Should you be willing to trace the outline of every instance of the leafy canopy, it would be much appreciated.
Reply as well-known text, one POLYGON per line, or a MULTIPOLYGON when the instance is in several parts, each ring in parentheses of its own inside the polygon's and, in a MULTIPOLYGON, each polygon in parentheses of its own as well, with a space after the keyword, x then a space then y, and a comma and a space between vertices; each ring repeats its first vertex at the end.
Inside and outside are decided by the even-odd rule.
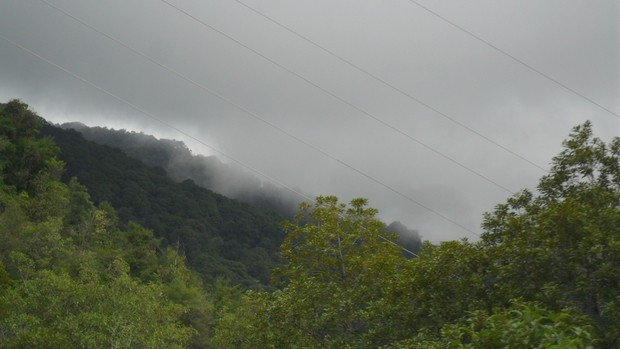
POLYGON ((550 172, 541 178, 537 192, 523 190, 485 215, 480 242, 452 241, 434 245, 426 242, 416 258, 404 259, 394 247, 378 239, 383 232, 373 209, 367 208, 365 199, 353 200, 349 206, 338 203, 336 197, 319 197, 315 205, 304 205, 296 220, 285 224, 286 237, 281 252, 286 264, 277 273, 276 292, 247 293, 238 306, 222 317, 216 328, 219 343, 232 343, 241 348, 260 343, 260 347, 321 348, 516 348, 615 348, 619 347, 620 309, 620 137, 606 143, 593 136, 590 122, 576 127, 564 143, 564 150, 553 159, 550 172))

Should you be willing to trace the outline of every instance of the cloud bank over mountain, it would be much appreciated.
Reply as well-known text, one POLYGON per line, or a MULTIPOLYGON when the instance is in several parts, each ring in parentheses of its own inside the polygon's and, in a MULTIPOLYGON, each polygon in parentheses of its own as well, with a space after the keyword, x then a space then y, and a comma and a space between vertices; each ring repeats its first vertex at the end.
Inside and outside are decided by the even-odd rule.
MULTIPOLYGON (((36 0, 0 2, 0 101, 19 97, 52 122, 80 121, 86 124, 139 131, 184 142, 194 154, 217 155, 227 167, 233 164, 223 153, 270 177, 259 179, 263 185, 298 187, 310 193, 338 195, 344 202, 355 197, 367 197, 385 222, 400 221, 433 241, 477 236, 482 214, 522 187, 532 188, 544 172, 463 128, 460 123, 537 164, 546 166, 572 127, 590 118, 598 135, 606 140, 620 131, 620 119, 519 64, 408 1, 248 1, 243 2, 313 42, 307 42, 235 1, 174 1, 185 14, 157 0, 87 2, 72 0, 48 0, 56 9, 36 0), (315 43, 428 105, 420 104, 314 45, 315 43), (110 36, 144 55, 140 56, 109 38, 110 36), (435 111, 448 115, 454 123, 435 111)), ((423 5, 616 113, 620 112, 619 4, 613 0, 591 2, 556 0, 537 2, 476 0, 465 3, 420 1, 423 5)), ((239 179, 227 178, 231 185, 239 179)))

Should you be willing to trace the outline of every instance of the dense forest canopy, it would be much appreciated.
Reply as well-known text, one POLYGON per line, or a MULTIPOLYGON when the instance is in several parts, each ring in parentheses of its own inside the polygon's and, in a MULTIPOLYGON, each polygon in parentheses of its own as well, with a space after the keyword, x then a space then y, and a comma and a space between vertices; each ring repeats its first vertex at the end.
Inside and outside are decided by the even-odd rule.
MULTIPOLYGON (((226 267, 225 263, 184 264, 203 249, 184 254, 174 229, 164 234, 165 226, 148 229, 138 224, 144 215, 123 202, 138 197, 147 211, 164 204, 136 183, 166 187, 165 174, 161 178, 142 171, 143 164, 126 159, 111 163, 113 148, 95 148, 73 131, 54 131, 22 102, 12 101, 0 106, 0 288, 0 348, 43 347, 74 348, 382 348, 387 349, 450 348, 618 348, 620 340, 620 137, 606 143, 593 136, 590 123, 577 126, 564 143, 564 150, 553 159, 550 172, 541 178, 536 192, 522 190, 485 215, 480 241, 449 241, 435 245, 425 241, 416 258, 407 258, 390 241, 396 240, 363 198, 343 204, 334 196, 318 197, 314 203, 301 204, 298 214, 281 226, 280 262, 274 265, 270 288, 239 287, 213 277, 209 268, 226 267), (97 179, 129 176, 115 184, 128 188, 129 194, 118 198, 104 198, 106 191, 80 179, 71 177, 71 161, 94 161, 87 151, 94 151, 99 162, 112 168, 97 179), (74 155, 62 157, 62 153, 79 146, 74 155)), ((175 184, 179 202, 206 213, 205 225, 225 222, 222 213, 258 222, 229 226, 228 236, 239 236, 237 255, 261 242, 261 230, 255 227, 265 213, 244 210, 244 206, 198 188, 191 182, 175 184)), ((213 248, 212 244, 225 244, 224 237, 216 230, 208 232, 201 248, 213 248)), ((180 213, 174 224, 183 224, 190 219, 180 213)))

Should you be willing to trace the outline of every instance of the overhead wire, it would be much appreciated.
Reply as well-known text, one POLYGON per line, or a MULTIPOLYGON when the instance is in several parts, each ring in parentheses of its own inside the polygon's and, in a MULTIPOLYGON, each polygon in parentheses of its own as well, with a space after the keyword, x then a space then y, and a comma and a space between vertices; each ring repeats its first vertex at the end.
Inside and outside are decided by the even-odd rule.
POLYGON ((537 74, 543 77, 566 90, 596 106, 614 116, 620 118, 619 114, 581 93, 531 65, 497 46, 492 43, 460 25, 450 20, 444 16, 415 0, 407 0, 411 3, 431 14, 442 21, 484 44, 488 47, 505 56, 524 67, 537 74))
POLYGON ((274 24, 306 42, 349 66, 362 73, 385 86, 432 111, 452 123, 510 154, 531 165, 545 172, 549 172, 546 168, 517 153, 509 148, 495 141, 481 132, 474 129, 428 103, 408 92, 398 87, 384 79, 372 73, 366 69, 339 55, 333 51, 319 44, 315 41, 303 35, 253 7, 239 0, 233 0, 254 13, 274 24))
MULTIPOLYGON (((322 149, 306 141, 273 123, 264 118, 258 114, 244 107, 221 94, 186 76, 174 69, 157 61, 140 51, 117 39, 108 34, 103 32, 66 11, 58 7, 53 5, 46 0, 39 0, 39 1, 55 10, 72 19, 129 50, 152 63, 186 81, 210 94, 215 96, 220 99, 275 129, 282 133, 346 167, 393 192, 394 193, 411 201, 409 197, 401 192, 351 165, 339 159, 322 149)), ((426 148, 484 179, 510 194, 514 194, 514 192, 508 188, 479 173, 429 146, 414 139, 417 142, 426 148)), ((356 109, 374 118, 371 114, 352 105, 356 109)), ((414 201, 418 205, 423 206, 420 202, 414 201)), ((336 98, 340 98, 334 95, 336 98)))
MULTIPOLYGON (((546 171, 546 169, 536 164, 507 148, 493 141, 493 140, 474 130, 445 114, 433 107, 421 101, 399 88, 390 84, 384 80, 368 72, 362 68, 335 54, 285 26, 261 13, 239 0, 235 0, 235 1, 258 14, 308 42, 337 58, 385 85, 397 91, 413 100, 443 116, 469 131, 490 142, 536 167, 542 170, 546 171)), ((412 3, 441 19, 447 23, 460 30, 472 37, 482 42, 492 48, 542 76, 571 92, 617 117, 620 117, 619 115, 586 96, 554 79, 548 75, 542 72, 510 54, 462 27, 424 6, 418 2, 413 0, 408 0, 412 3)), ((285 70, 301 78, 305 81, 320 89, 347 104, 361 112, 366 113, 362 110, 359 110, 356 106, 351 104, 345 100, 324 89, 285 67, 281 66, 285 70)), ((323 151, 291 134, 275 125, 266 121, 270 126, 274 127, 301 142, 317 150, 326 155, 323 151)), ((334 160, 366 177, 371 180, 380 183, 375 179, 334 157, 329 156, 334 160)), ((49 61, 38 55, 11 41, 5 37, 2 38, 21 48, 43 60, 63 70, 60 66, 56 66, 53 62, 49 61)), ((181 77, 195 85, 196 85, 195 81, 191 81, 177 72, 161 65, 152 59, 147 58, 152 62, 181 77)), ((228 38, 252 51, 271 61, 271 60, 266 57, 234 39, 230 37, 228 38)), ((213 30, 228 37, 228 35, 205 23, 203 23, 213 30)), ((168 124, 167 126, 171 127, 177 131, 193 139, 191 136, 183 132, 168 124)), ((159 0, 173 7, 175 6, 164 0, 159 0)), ((397 129, 394 130, 408 137, 408 135, 397 129)), ((50 6, 55 7, 44 0, 39 0, 50 6)), ((427 146, 414 139, 414 141, 426 147, 427 146)), ((252 170, 253 171, 266 178, 262 173, 252 170)), ((99 33, 111 39, 114 39, 103 33, 99 33)), ((499 186, 503 189, 512 192, 508 189, 500 185, 499 186)), ((476 171, 471 170, 472 173, 479 175, 476 171)), ((166 123, 161 120, 157 120, 165 125, 166 123)), ((213 94, 215 91, 209 90, 208 92, 213 94)), ((383 124, 391 128, 393 127, 388 124, 383 124)), ((242 107, 245 112, 251 112, 242 107)), ((302 196, 309 200, 309 198, 302 194, 302 196)), ((88 26, 90 26, 87 23, 81 23, 88 26)), ((395 190, 388 187, 387 188, 393 191, 395 190)), ((221 154, 220 152, 212 148, 215 151, 221 154)), ((436 152, 431 147, 431 151, 436 152)), ((138 51, 131 49, 135 52, 138 53, 138 51)), ((382 120, 378 119, 377 121, 382 122, 382 120)), ((75 17, 75 20, 81 21, 75 17)), ((286 189, 292 190, 290 187, 286 189)), ((425 207, 416 202, 420 206, 425 207)), ((91 27, 91 29, 96 30, 96 29, 91 27)), ((208 145, 204 144, 203 145, 210 147, 208 145)), ((493 180, 492 182, 497 185, 493 180)), ((217 96, 221 98, 223 96, 217 96)), ((230 103, 227 99, 226 101, 230 103)), ((371 114, 370 116, 374 118, 371 114)), ((439 155, 444 155, 440 153, 439 155)), ((452 161, 449 157, 448 159, 452 161)))
MULTIPOLYGON (((158 0, 178 11, 194 21, 219 34, 262 58, 323 92, 329 95, 335 99, 363 114, 375 121, 392 130, 430 151, 467 171, 492 184, 510 194, 514 194, 514 191, 483 174, 460 162, 442 152, 401 130, 364 109, 352 103, 332 92, 317 84, 305 77, 288 68, 282 64, 268 57, 231 36, 184 10, 166 0, 158 0)), ((45 2, 45 0, 39 0, 45 2)))
MULTIPOLYGON (((139 51, 103 32, 65 11, 51 4, 45 0, 39 1, 69 17, 83 25, 98 33, 166 70, 203 89, 228 103, 233 105, 243 111, 256 117, 315 150, 346 167, 354 171, 368 179, 388 189, 394 193, 404 198, 476 236, 480 236, 477 233, 435 210, 408 196, 390 186, 337 158, 315 146, 304 141, 262 118, 258 115, 226 98, 220 94, 206 87, 170 68, 156 61, 139 51)), ((276 183, 307 200, 314 202, 316 201, 308 196, 261 172, 254 168, 248 166, 236 159, 213 147, 149 113, 133 104, 123 99, 107 90, 100 88, 94 84, 45 58, 7 38, 3 36, 1 37, 29 53, 30 53, 59 69, 113 97, 127 104, 132 108, 150 117, 166 126, 171 128, 187 137, 196 141, 249 170, 256 173, 274 183, 276 183)), ((380 238, 394 245, 415 256, 418 255, 404 247, 399 245, 383 236, 379 235, 380 238)))
MULTIPOLYGON (((275 183, 305 199, 311 202, 316 203, 314 199, 272 177, 215 147, 167 122, 135 104, 105 88, 104 88, 81 76, 33 51, 9 38, 0 33, 0 39, 1 39, 54 67, 82 82, 125 104, 134 110, 164 125, 210 149, 220 155, 230 160, 248 170, 264 178, 273 183, 275 183)), ((415 201, 412 201, 443 219, 448 221, 477 236, 480 235, 464 226, 435 210, 415 201)), ((418 255, 415 253, 380 234, 378 237, 384 240, 410 254, 417 257, 418 255)))
MULTIPOLYGON (((476 236, 480 236, 472 230, 426 205, 405 194, 393 187, 355 167, 341 160, 320 148, 296 136, 263 118, 256 113, 248 109, 199 83, 160 63, 139 51, 119 40, 101 31, 67 12, 53 5, 49 4, 47 0, 38 0, 41 2, 69 17, 101 35, 102 35, 156 65, 168 71, 228 103, 240 110, 258 119, 290 137, 338 163, 344 166, 401 197, 425 209, 430 212, 476 236)), ((155 120, 162 121, 155 118, 155 120)))
POLYGON ((0 38, 56 68, 78 80, 129 106, 132 109, 148 117, 194 141, 210 149, 220 155, 249 170, 272 182, 280 185, 292 192, 308 200, 313 200, 304 194, 280 182, 275 179, 235 158, 213 146, 167 122, 124 98, 114 93, 107 89, 102 87, 58 64, 57 64, 35 52, 1 34, 0 38))
MULTIPOLYGON (((167 127, 172 129, 188 138, 193 140, 250 171, 266 179, 271 182, 279 185, 304 199, 308 200, 309 202, 316 203, 316 200, 255 168, 209 144, 198 138, 176 127, 133 103, 73 72, 64 67, 59 65, 35 52, 1 34, 0 38, 43 61, 48 64, 60 70, 76 79, 125 104, 136 111, 143 114, 167 127)), ((380 234, 379 238, 393 245, 414 256, 419 256, 415 253, 380 234)), ((427 208, 433 213, 438 214, 434 210, 427 208)), ((468 229, 460 225, 461 228, 468 229)))

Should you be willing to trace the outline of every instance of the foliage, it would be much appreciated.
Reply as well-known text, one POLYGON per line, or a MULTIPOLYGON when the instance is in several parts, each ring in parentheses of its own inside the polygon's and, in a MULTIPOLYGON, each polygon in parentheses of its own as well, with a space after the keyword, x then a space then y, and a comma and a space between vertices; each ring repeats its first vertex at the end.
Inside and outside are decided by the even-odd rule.
POLYGON ((395 341, 410 337, 417 332, 436 335, 445 324, 455 322, 466 316, 470 311, 489 308, 489 300, 486 286, 488 277, 484 272, 489 261, 476 244, 465 241, 450 241, 435 245, 426 242, 416 258, 407 261, 394 277, 384 283, 384 293, 382 298, 376 300, 371 313, 376 333, 385 339, 395 341))
POLYGON ((215 348, 230 348, 247 349, 261 347, 262 344, 267 348, 274 346, 272 341, 268 340, 269 333, 262 328, 258 327, 261 323, 258 317, 259 312, 265 304, 261 298, 268 297, 269 293, 257 293, 251 292, 243 293, 239 287, 232 286, 220 279, 215 282, 212 286, 211 293, 213 299, 216 323, 214 327, 213 342, 215 348))
POLYGON ((76 134, 46 126, 46 133, 55 135, 70 165, 68 173, 80 172, 86 186, 67 176, 65 185, 58 180, 63 164, 54 157, 56 147, 37 133, 39 119, 22 102, 14 101, 0 107, 0 347, 60 347, 341 348, 428 349, 449 348, 618 348, 620 321, 620 137, 607 144, 594 137, 589 122, 575 128, 548 173, 540 181, 537 192, 521 191, 485 215, 481 240, 424 243, 416 258, 406 258, 391 242, 396 241, 363 198, 344 206, 333 196, 317 198, 315 205, 303 204, 294 221, 284 223, 285 236, 279 249, 283 264, 273 272, 273 290, 244 291, 233 283, 266 278, 278 255, 274 246, 282 239, 270 216, 196 187, 191 181, 175 185, 163 174, 123 156, 121 152, 87 143, 76 134), (207 278, 211 295, 205 294, 201 278, 187 267, 185 257, 207 278), (145 228, 131 221, 141 219, 152 225, 145 228), (236 276, 232 284, 215 276, 236 276), (93 189, 92 201, 85 187, 93 189), (119 207, 118 213, 105 200, 119 207))
POLYGON ((512 306, 505 310, 496 312, 490 316, 481 311, 473 312, 467 320, 467 324, 458 326, 446 326, 442 334, 450 340, 450 347, 471 348, 504 348, 508 349, 531 348, 549 349, 554 348, 593 348, 594 340, 592 333, 592 328, 588 323, 588 319, 572 310, 550 311, 536 304, 528 304, 515 301, 512 306))
POLYGON ((593 319, 598 333, 604 338, 603 345, 613 347, 618 346, 618 329, 620 325, 620 235, 620 138, 615 138, 608 145, 593 136, 590 122, 575 128, 564 145, 565 149, 553 159, 551 172, 540 180, 538 196, 525 191, 508 200, 506 204, 498 205, 494 212, 485 216, 484 226, 486 231, 481 240, 493 262, 491 272, 495 277, 491 290, 495 299, 521 298, 532 301, 538 301, 551 309, 558 310, 565 307, 574 307, 593 319))
MULTIPOLYGON (((366 207, 366 199, 355 199, 347 206, 339 203, 335 197, 318 197, 314 206, 301 204, 302 213, 298 214, 295 221, 283 224, 288 236, 280 249, 286 264, 276 272, 277 283, 284 288, 273 293, 248 293, 245 310, 256 309, 255 316, 247 316, 246 326, 256 330, 252 338, 258 347, 372 347, 374 339, 369 330, 373 325, 366 320, 370 317, 368 313, 373 300, 381 298, 383 291, 382 281, 391 278, 401 262, 405 261, 399 249, 380 238, 395 239, 384 230, 382 223, 375 218, 376 210, 366 207)), ((231 335, 230 340, 238 346, 244 339, 231 335)), ((245 335, 252 331, 236 328, 237 333, 245 335)))
MULTIPOLYGON (((174 250, 161 250, 158 240, 153 237, 152 232, 133 223, 128 223, 125 229, 119 228, 116 213, 108 204, 94 205, 84 187, 73 178, 66 185, 59 181, 60 163, 53 155, 55 151, 41 151, 40 166, 32 166, 27 175, 16 182, 14 172, 23 173, 20 169, 30 151, 28 147, 5 146, 13 153, 2 153, 3 166, 0 176, 0 272, 0 348, 33 347, 62 348, 70 347, 81 348, 163 348, 208 347, 211 326, 210 305, 199 279, 185 265, 184 259, 174 250)), ((35 115, 22 102, 12 101, 5 105, 0 104, 0 139, 10 139, 9 144, 36 144, 56 149, 51 142, 40 140, 35 115)))
POLYGON ((510 307, 503 310, 497 308, 491 316, 484 311, 473 311, 464 319, 460 323, 443 325, 440 335, 431 336, 423 332, 412 338, 396 342, 381 349, 439 349, 450 348, 454 349, 495 348, 517 349, 526 348, 553 349, 576 348, 586 349, 594 348, 595 340, 592 334, 592 327, 587 318, 570 309, 566 309, 559 311, 551 311, 542 307, 538 304, 513 301, 510 307))
POLYGON ((42 172, 54 170, 58 170, 61 166, 54 157, 58 150, 48 138, 43 139, 34 137, 39 133, 40 118, 23 103, 18 100, 12 100, 0 106, 0 169, 2 173, 2 179, 6 185, 15 186, 18 191, 25 190, 31 191, 34 178, 42 172))
POLYGON ((0 307, 7 309, 0 323, 0 330, 4 339, 1 347, 48 347, 97 348, 101 347, 128 348, 183 348, 193 333, 192 329, 184 326, 178 320, 184 311, 183 307, 167 300, 162 293, 164 286, 160 284, 142 284, 126 275, 127 266, 122 260, 118 260, 111 266, 117 275, 107 277, 105 282, 91 277, 86 270, 81 278, 73 278, 65 273, 57 273, 47 270, 38 271, 29 278, 17 283, 0 298, 0 307))
POLYGON ((320 348, 334 347, 382 348, 617 348, 620 320, 620 137, 607 144, 593 137, 590 123, 576 127, 564 145, 566 149, 553 159, 551 171, 541 179, 537 194, 526 190, 515 195, 486 215, 480 242, 456 241, 424 245, 416 258, 406 259, 381 246, 376 236, 380 233, 372 217, 375 212, 363 207, 366 202, 360 201, 345 209, 334 197, 318 198, 316 207, 303 206, 304 212, 295 222, 286 224, 287 236, 282 246, 282 255, 287 263, 277 274, 276 292, 247 293, 240 306, 225 314, 215 332, 226 334, 224 344, 235 343, 237 347, 250 347, 252 342, 261 347, 320 348))

